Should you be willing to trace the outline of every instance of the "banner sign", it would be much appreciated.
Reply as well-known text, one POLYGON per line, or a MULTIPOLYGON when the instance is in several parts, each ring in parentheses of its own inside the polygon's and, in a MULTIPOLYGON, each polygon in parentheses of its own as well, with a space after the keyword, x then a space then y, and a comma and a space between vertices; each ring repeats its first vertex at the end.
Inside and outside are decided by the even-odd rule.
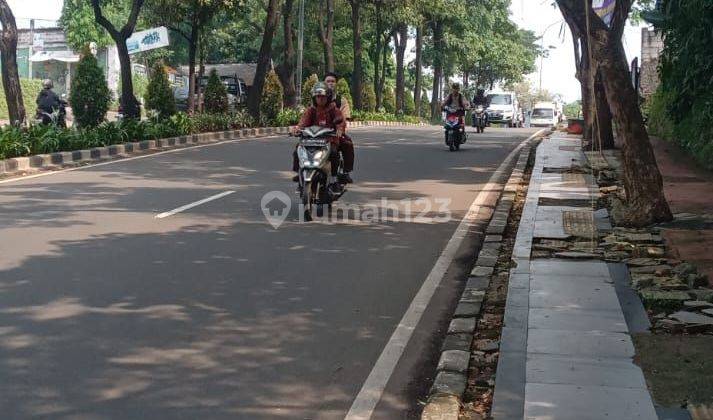
POLYGON ((134 33, 126 42, 129 54, 132 54, 140 52, 169 46, 169 42, 168 31, 166 27, 159 27, 134 33))
POLYGON ((612 21, 614 10, 615 10, 616 0, 592 0, 592 6, 595 12, 604 22, 608 26, 610 26, 612 21))

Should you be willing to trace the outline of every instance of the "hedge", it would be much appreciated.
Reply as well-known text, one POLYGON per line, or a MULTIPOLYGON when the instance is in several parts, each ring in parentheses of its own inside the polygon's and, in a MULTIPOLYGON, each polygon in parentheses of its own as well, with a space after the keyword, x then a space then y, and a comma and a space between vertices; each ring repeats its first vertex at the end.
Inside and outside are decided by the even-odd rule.
MULTIPOLYGON (((42 89, 42 81, 38 79, 21 79, 20 82, 23 95, 23 100, 26 111, 26 118, 30 120, 34 119, 37 107, 36 102, 37 97, 42 89)), ((2 84, 0 82, 0 119, 7 120, 9 119, 7 104, 2 84)))

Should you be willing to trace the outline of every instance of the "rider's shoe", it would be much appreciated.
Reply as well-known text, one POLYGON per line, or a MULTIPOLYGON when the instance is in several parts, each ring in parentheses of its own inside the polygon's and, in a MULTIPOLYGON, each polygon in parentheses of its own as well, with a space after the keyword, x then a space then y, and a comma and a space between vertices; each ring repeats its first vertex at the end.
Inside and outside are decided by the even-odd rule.
POLYGON ((350 173, 344 173, 339 175, 339 182, 343 184, 349 184, 353 183, 353 180, 349 174, 350 173))
POLYGON ((299 182, 299 175, 295 175, 294 177, 293 175, 292 181, 295 182, 299 182))

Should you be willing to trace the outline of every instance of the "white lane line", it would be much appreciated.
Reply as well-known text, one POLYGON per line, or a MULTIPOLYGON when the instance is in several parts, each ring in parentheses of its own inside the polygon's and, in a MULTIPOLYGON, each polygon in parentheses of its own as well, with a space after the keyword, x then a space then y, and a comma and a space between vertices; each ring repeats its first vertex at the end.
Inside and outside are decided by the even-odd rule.
POLYGON ((527 141, 539 135, 540 131, 523 141, 510 153, 493 174, 471 205, 467 213, 461 221, 413 300, 383 350, 358 394, 344 420, 367 420, 371 417, 376 406, 381 398, 385 388, 413 333, 423 314, 456 254, 458 249, 466 236, 470 227, 476 220, 479 212, 487 197, 498 184, 496 180, 507 167, 527 141))
POLYGON ((160 219, 168 217, 184 211, 198 206, 206 203, 212 201, 216 200, 231 194, 235 193, 235 191, 226 191, 206 198, 192 203, 187 204, 167 212, 161 213, 155 216, 155 218, 160 219))

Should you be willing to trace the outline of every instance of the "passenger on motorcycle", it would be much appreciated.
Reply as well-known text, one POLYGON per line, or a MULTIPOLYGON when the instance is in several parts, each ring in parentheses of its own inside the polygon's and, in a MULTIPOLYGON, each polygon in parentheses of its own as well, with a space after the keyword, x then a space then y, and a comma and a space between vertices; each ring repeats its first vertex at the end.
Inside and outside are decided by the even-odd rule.
POLYGON ((458 108, 458 114, 461 127, 465 126, 464 125, 464 121, 465 109, 469 107, 469 104, 467 100, 460 92, 460 83, 453 83, 451 86, 451 92, 440 105, 443 110, 446 106, 450 106, 458 108))
MULTIPOLYGON (((345 120, 351 119, 351 108, 348 100, 340 95, 336 91, 337 75, 333 72, 327 72, 324 81, 327 87, 329 98, 341 112, 345 120)), ((349 173, 353 171, 354 165, 354 146, 351 137, 345 133, 340 140, 339 147, 339 151, 342 155, 344 159, 344 172, 341 176, 340 182, 345 183, 352 183, 353 181, 349 173)))
POLYGON ((61 105, 61 101, 58 95, 53 90, 53 83, 51 79, 46 79, 42 82, 43 88, 36 99, 37 109, 37 118, 42 120, 43 125, 52 123, 51 115, 55 112, 60 111, 61 105))
MULTIPOLYGON (((329 98, 326 85, 320 82, 316 84, 312 90, 312 105, 306 109, 297 126, 292 126, 291 131, 294 136, 300 131, 307 127, 316 125, 333 129, 335 133, 331 140, 332 146, 331 162, 332 176, 337 176, 337 172, 339 165, 339 152, 341 143, 346 125, 346 123, 341 112, 329 98)), ((297 172, 300 169, 296 149, 293 153, 293 171, 297 172)), ((345 167, 347 161, 351 159, 353 165, 353 148, 351 156, 348 156, 348 147, 341 151, 344 155, 345 167)), ((293 178, 294 182, 299 182, 299 175, 293 178)))

